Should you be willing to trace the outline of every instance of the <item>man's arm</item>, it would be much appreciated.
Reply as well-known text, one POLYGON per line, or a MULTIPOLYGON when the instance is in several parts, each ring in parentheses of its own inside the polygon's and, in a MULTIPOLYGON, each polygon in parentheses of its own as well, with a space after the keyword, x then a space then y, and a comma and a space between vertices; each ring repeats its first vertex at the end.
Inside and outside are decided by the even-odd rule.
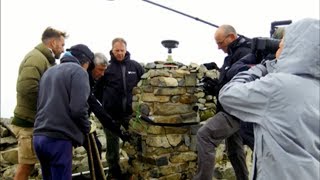
POLYGON ((220 90, 219 96, 219 100, 225 111, 244 121, 259 123, 263 118, 268 107, 269 102, 276 93, 279 93, 271 77, 267 76, 260 79, 260 77, 266 76, 266 68, 262 65, 257 65, 247 71, 241 72, 238 74, 228 83, 220 90))
POLYGON ((247 71, 249 69, 253 66, 259 63, 259 62, 256 61, 256 58, 254 54, 250 53, 248 54, 233 64, 227 72, 227 74, 226 75, 228 79, 232 79, 236 74, 243 71, 247 71))
POLYGON ((90 123, 88 120, 88 106, 87 101, 88 97, 90 94, 90 89, 88 76, 86 72, 82 69, 79 69, 73 76, 72 80, 70 96, 70 104, 69 104, 71 116, 81 130, 82 132, 86 134, 90 132, 90 123))
POLYGON ((91 94, 88 99, 88 103, 92 112, 93 112, 98 119, 100 123, 101 123, 104 128, 106 128, 116 135, 119 136, 121 133, 120 128, 115 125, 112 120, 112 118, 104 109, 101 104, 96 98, 93 94, 91 94))
POLYGON ((144 69, 138 62, 138 74, 139 79, 140 81, 141 77, 144 73, 144 69))
POLYGON ((18 92, 22 95, 34 96, 35 98, 33 99, 36 99, 39 87, 39 83, 40 79, 46 68, 45 65, 46 67, 44 60, 46 59, 42 59, 34 56, 28 56, 30 57, 26 58, 23 64, 21 64, 19 75, 18 83, 16 89, 17 87, 17 92, 18 92))

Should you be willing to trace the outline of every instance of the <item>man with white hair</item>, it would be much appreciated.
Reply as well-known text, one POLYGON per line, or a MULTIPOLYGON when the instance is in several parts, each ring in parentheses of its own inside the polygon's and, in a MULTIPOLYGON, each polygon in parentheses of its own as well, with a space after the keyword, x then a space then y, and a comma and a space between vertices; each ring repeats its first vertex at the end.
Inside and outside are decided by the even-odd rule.
POLYGON ((113 123, 112 118, 104 109, 98 99, 100 97, 99 93, 96 93, 96 87, 97 83, 104 75, 106 68, 107 70, 108 64, 108 60, 106 56, 102 53, 95 53, 94 56, 94 66, 88 69, 89 80, 90 82, 91 91, 90 95, 88 99, 89 109, 89 115, 91 111, 92 112, 93 112, 100 122, 104 128, 106 128, 113 133, 118 136, 124 141, 128 141, 129 137, 126 133, 122 131, 113 123))
MULTIPOLYGON (((88 68, 89 81, 91 90, 91 92, 87 102, 88 102, 89 106, 89 115, 92 111, 94 114, 105 129, 107 129, 115 135, 120 137, 123 141, 127 141, 131 138, 128 133, 123 131, 117 126, 115 124, 108 112, 104 110, 99 100, 98 99, 102 97, 97 90, 97 86, 99 86, 99 81, 104 75, 105 71, 109 65, 107 57, 102 53, 99 52, 94 54, 94 66, 88 68)), ((94 159, 94 164, 92 168, 94 169, 94 173, 97 179, 101 179, 106 178, 100 173, 104 173, 103 171, 101 172, 100 166, 100 162, 94 159)), ((101 150, 102 146, 94 131, 94 136, 99 153, 101 159, 101 150)), ((89 150, 89 143, 86 141, 84 145, 88 153, 88 158, 91 152, 89 150)), ((93 153, 92 156, 96 156, 93 153)), ((90 162, 88 166, 91 166, 90 162)))

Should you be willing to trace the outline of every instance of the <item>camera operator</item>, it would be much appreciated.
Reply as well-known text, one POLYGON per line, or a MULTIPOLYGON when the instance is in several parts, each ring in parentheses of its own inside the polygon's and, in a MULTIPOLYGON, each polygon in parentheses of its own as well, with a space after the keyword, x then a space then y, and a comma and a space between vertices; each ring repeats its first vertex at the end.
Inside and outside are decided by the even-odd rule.
POLYGON ((319 59, 320 46, 319 41, 320 21, 317 19, 306 18, 296 22, 286 27, 285 34, 280 43, 278 51, 276 53, 276 64, 270 71, 267 60, 266 66, 259 64, 246 71, 239 73, 227 84, 220 91, 219 100, 226 111, 244 121, 250 122, 254 123, 255 143, 255 150, 253 179, 261 180, 278 179, 319 179, 320 156, 319 141, 319 118, 320 114, 319 91, 320 68, 319 59), (239 104, 245 104, 245 106, 239 106, 239 104))
MULTIPOLYGON (((239 120, 224 112, 224 111, 218 100, 217 109, 217 114, 207 120, 207 123, 200 128, 197 133, 198 166, 197 172, 193 179, 196 180, 212 180, 214 170, 215 148, 226 138, 226 146, 229 159, 236 173, 237 180, 248 180, 248 172, 245 159, 243 144, 246 144, 253 148, 253 138, 252 126, 248 130, 252 135, 251 139, 246 139, 242 138, 239 129, 247 129, 246 125, 240 128, 239 120)), ((229 55, 224 60, 223 66, 219 69, 220 73, 219 79, 211 79, 207 77, 203 78, 204 90, 209 93, 218 97, 218 93, 221 87, 233 78, 227 75, 234 63, 246 55, 251 52, 250 40, 242 36, 238 36, 235 29, 229 25, 221 25, 215 33, 215 40, 219 48, 229 55)), ((204 64, 208 69, 217 68, 216 63, 209 63, 204 64)))

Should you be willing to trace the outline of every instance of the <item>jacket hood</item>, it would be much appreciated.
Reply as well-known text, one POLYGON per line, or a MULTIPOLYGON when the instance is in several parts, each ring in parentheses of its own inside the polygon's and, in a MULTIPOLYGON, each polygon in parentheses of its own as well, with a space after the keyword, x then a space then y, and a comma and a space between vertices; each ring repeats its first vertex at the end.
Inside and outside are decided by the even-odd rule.
POLYGON ((66 51, 60 61, 62 63, 71 62, 76 63, 80 65, 80 64, 77 58, 73 56, 70 52, 66 51))
MULTIPOLYGON (((116 58, 112 52, 112 51, 111 49, 109 53, 111 58, 110 62, 119 62, 116 58)), ((122 62, 126 61, 126 60, 130 59, 130 55, 129 51, 126 51, 126 53, 123 61, 122 62)))
POLYGON ((315 78, 320 80, 320 41, 319 37, 320 33, 320 21, 315 19, 307 18, 296 22, 286 27, 284 39, 284 46, 282 51, 277 61, 277 66, 275 72, 281 72, 288 73, 303 76, 307 76, 315 78))
MULTIPOLYGON (((76 45, 75 45, 68 49, 65 50, 72 53, 71 54, 77 57, 83 57, 83 56, 90 60, 91 62, 91 64, 94 60, 94 53, 88 48, 89 47, 83 44, 78 44, 76 45)), ((80 60, 81 62, 81 59, 80 60)))

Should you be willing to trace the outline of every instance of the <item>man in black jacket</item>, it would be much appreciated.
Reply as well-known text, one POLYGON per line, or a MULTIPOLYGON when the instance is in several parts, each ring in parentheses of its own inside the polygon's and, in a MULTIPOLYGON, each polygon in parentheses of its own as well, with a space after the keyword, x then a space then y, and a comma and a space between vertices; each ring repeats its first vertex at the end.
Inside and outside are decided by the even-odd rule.
MULTIPOLYGON (((110 52, 111 57, 110 64, 105 72, 102 82, 104 84, 103 93, 103 106, 106 112, 108 112, 118 127, 122 126, 126 129, 128 129, 129 123, 133 112, 132 109, 132 89, 136 86, 144 72, 143 67, 139 63, 135 61, 130 59, 130 54, 127 50, 127 45, 126 41, 122 38, 115 38, 112 42, 112 49, 110 52)), ((121 179, 121 170, 119 164, 119 137, 114 135, 110 131, 106 129, 107 143, 107 153, 106 158, 108 162, 109 168, 108 179, 121 179)))
MULTIPOLYGON (((217 114, 211 118, 207 120, 206 124, 199 129, 197 133, 198 166, 197 174, 194 176, 194 180, 212 180, 214 170, 215 148, 225 139, 228 156, 236 174, 237 180, 248 180, 248 172, 245 159, 243 144, 247 144, 253 150, 253 129, 252 124, 246 124, 242 123, 237 119, 224 112, 224 111, 218 100, 217 105, 217 114), (251 134, 248 137, 247 133, 251 134)), ((229 72, 232 68, 233 64, 249 53, 251 52, 250 42, 247 38, 238 35, 233 27, 229 25, 221 25, 215 33, 215 40, 219 48, 229 55, 225 59, 220 71, 219 79, 217 80, 211 81, 207 79, 205 83, 212 83, 209 90, 212 95, 218 96, 219 90, 238 72, 229 72)), ((213 64, 203 64, 208 67, 213 64)))
MULTIPOLYGON (((100 97, 96 90, 99 81, 104 75, 104 73, 107 68, 108 64, 108 60, 104 54, 100 53, 95 53, 93 63, 88 69, 89 80, 91 91, 88 100, 89 109, 88 114, 90 115, 92 111, 94 114, 105 129, 107 129, 115 135, 120 137, 123 141, 127 141, 130 139, 130 135, 119 128, 114 122, 109 114, 105 111, 100 102, 96 96, 100 97)), ((87 138, 84 146, 87 151, 88 157, 92 156, 93 160, 93 164, 89 163, 90 170, 94 172, 93 176, 98 179, 104 179, 104 172, 101 168, 101 162, 97 158, 101 159, 102 145, 97 137, 96 132, 93 132, 93 136, 95 139, 96 145, 99 155, 97 155, 95 151, 94 145, 89 145, 94 142, 89 143, 87 138), (91 146, 91 151, 89 147, 89 146, 91 146)), ((77 51, 77 49, 81 49, 81 47, 74 46, 71 48, 73 51, 77 51)), ((90 158, 89 161, 90 163, 90 158)))
POLYGON ((107 69, 108 65, 108 61, 105 55, 101 53, 95 53, 94 58, 94 62, 93 60, 94 66, 88 68, 89 81, 91 90, 91 92, 88 99, 89 109, 89 115, 92 111, 94 114, 105 129, 107 129, 116 135, 120 137, 123 141, 127 141, 129 140, 129 136, 127 133, 120 130, 120 127, 117 126, 112 119, 112 117, 108 114, 107 110, 106 112, 102 106, 102 105, 98 99, 102 99, 101 98, 98 92, 99 91, 96 91, 98 83, 104 75, 106 69, 107 69))

